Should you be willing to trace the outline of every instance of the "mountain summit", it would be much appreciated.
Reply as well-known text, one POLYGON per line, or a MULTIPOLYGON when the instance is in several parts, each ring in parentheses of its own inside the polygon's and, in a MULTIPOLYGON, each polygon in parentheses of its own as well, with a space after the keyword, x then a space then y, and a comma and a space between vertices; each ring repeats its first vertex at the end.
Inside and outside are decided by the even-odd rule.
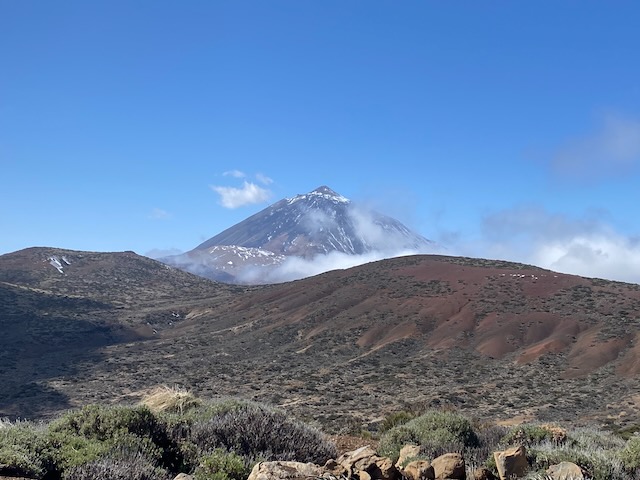
MULTIPOLYGON (((434 250, 434 243, 413 232, 400 222, 392 218, 356 205, 327 186, 321 186, 310 192, 283 199, 209 239, 187 253, 163 259, 166 263, 215 280, 236 283, 267 283, 280 280, 274 271, 285 264, 288 258, 300 261, 317 261, 319 256, 340 254, 350 256, 371 255, 378 258, 388 257, 407 252, 425 252, 434 250)), ((286 279, 300 278, 307 275, 287 274, 286 279)), ((330 265, 325 270, 332 269, 330 265)))

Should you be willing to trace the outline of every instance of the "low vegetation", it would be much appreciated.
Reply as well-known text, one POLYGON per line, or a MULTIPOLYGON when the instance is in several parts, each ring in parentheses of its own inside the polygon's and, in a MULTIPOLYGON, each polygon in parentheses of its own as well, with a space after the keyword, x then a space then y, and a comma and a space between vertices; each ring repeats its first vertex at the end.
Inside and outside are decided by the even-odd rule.
MULTIPOLYGON (((267 405, 235 399, 204 402, 183 390, 164 388, 153 392, 141 404, 126 406, 89 405, 66 413, 47 423, 0 420, 0 475, 57 480, 87 480, 101 478, 120 480, 172 480, 179 472, 188 473, 196 480, 245 480, 257 461, 290 460, 322 464, 338 455, 335 444, 319 430, 267 405)), ((396 460, 402 447, 407 444, 419 445, 419 455, 404 461, 419 459, 431 461, 444 453, 455 452, 463 454, 470 479, 475 470, 482 467, 497 473, 493 452, 521 445, 525 447, 529 466, 528 480, 547 479, 546 471, 552 465, 562 462, 573 462, 582 468, 592 480, 636 480, 640 478, 640 436, 592 428, 565 428, 552 424, 525 424, 509 428, 478 422, 454 411, 427 410, 420 412, 398 412, 391 414, 381 422, 373 440, 379 441, 378 453, 396 460)), ((362 439, 363 445, 373 438, 362 439)))
POLYGON ((475 422, 455 412, 432 410, 418 415, 400 412, 390 415, 381 423, 379 452, 396 460, 400 449, 405 444, 420 445, 420 456, 406 460, 422 459, 430 461, 443 453, 452 452, 461 453, 465 459, 468 471, 468 478, 473 478, 473 473, 477 468, 485 467, 497 474, 493 452, 521 445, 525 447, 530 468, 526 478, 530 480, 547 479, 546 470, 552 465, 562 462, 571 462, 581 466, 591 480, 640 480, 640 436, 626 436, 606 430, 589 427, 566 429, 557 425, 536 423, 507 428, 475 422))
POLYGON ((158 391, 149 397, 151 405, 115 406, 90 405, 78 410, 71 411, 48 423, 16 422, 0 421, 0 475, 8 475, 47 479, 89 480, 99 478, 139 480, 160 480, 171 479, 181 472, 193 474, 196 479, 239 480, 246 478, 254 464, 261 460, 291 460, 322 463, 336 455, 335 445, 317 429, 292 418, 283 412, 264 405, 240 400, 227 400, 215 402, 185 401, 185 392, 165 388, 163 395, 178 397, 172 403, 168 397, 158 403, 158 391))

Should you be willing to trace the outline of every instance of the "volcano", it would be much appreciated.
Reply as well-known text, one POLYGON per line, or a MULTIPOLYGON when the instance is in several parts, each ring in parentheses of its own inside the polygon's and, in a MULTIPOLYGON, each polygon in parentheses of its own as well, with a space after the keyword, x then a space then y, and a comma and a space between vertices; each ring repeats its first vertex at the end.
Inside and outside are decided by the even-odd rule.
MULTIPOLYGON (((269 279, 280 278, 277 272, 289 259, 316 260, 321 256, 336 254, 380 258, 395 257, 399 252, 422 253, 432 252, 435 248, 435 243, 412 231, 396 219, 362 207, 326 186, 321 186, 310 192, 283 199, 209 239, 187 253, 160 259, 165 263, 210 279, 231 283, 270 283, 269 279)), ((291 280, 302 277, 294 274, 285 278, 291 280)))

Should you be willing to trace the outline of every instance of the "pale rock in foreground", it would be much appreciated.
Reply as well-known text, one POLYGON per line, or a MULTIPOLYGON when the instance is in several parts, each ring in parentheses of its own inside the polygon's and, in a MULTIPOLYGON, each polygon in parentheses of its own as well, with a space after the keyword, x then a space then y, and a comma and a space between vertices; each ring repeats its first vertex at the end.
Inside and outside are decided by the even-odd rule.
POLYGON ((457 480, 466 480, 466 468, 464 459, 460 453, 447 453, 434 459, 431 463, 434 469, 436 480, 454 479, 457 480))
POLYGON ((494 457, 499 475, 501 480, 505 480, 524 476, 529 467, 526 455, 526 450, 524 446, 519 446, 502 451, 494 452, 494 457))
POLYGON ((290 461, 271 461, 269 462, 259 462, 253 468, 247 480, 302 480, 310 477, 317 478, 322 477, 326 470, 322 467, 311 463, 305 463, 290 461))
POLYGON ((386 457, 379 457, 373 449, 369 446, 364 446, 353 451, 345 453, 333 462, 329 461, 325 467, 331 469, 333 474, 349 478, 356 476, 361 479, 368 477, 372 480, 392 480, 400 478, 401 474, 390 459, 386 457))
POLYGON ((412 480, 435 480, 435 472, 434 468, 428 461, 424 460, 415 460, 408 463, 402 470, 403 475, 405 479, 412 480))
POLYGON ((416 445, 405 445, 400 450, 398 459, 395 465, 398 469, 402 468, 404 463, 409 459, 413 459, 418 457, 420 453, 420 447, 416 445))
POLYGON ((561 463, 549 467, 546 472, 553 480, 584 480, 589 477, 586 471, 574 463, 570 462, 559 462, 561 463))

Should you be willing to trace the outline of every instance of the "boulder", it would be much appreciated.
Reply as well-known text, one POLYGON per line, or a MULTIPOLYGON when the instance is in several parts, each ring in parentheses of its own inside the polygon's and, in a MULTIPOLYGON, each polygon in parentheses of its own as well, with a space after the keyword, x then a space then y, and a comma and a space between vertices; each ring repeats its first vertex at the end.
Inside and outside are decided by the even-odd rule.
POLYGON ((415 460, 408 463, 402 470, 403 475, 406 479, 411 480, 435 480, 435 471, 432 465, 428 461, 424 460, 415 460))
POLYGON ((312 477, 321 477, 325 472, 323 467, 310 463, 305 463, 290 461, 274 461, 270 462, 259 462, 253 468, 247 480, 303 480, 312 477))
POLYGON ((519 446, 502 451, 494 452, 494 457, 500 479, 504 480, 521 477, 525 475, 529 467, 526 455, 526 450, 524 446, 519 446))
POLYGON ((498 480, 498 477, 493 474, 489 469, 482 467, 477 469, 474 472, 474 480, 498 480))
POLYGON ((331 470, 331 473, 337 476, 345 476, 348 478, 357 477, 361 479, 367 476, 361 472, 367 473, 371 480, 400 480, 402 476, 389 457, 378 457, 375 451, 369 446, 365 446, 353 451, 347 452, 338 458, 335 462, 335 468, 329 468, 330 462, 327 463, 327 467, 331 470))
POLYGON ((402 468, 403 464, 409 459, 414 459, 418 457, 420 453, 420 447, 415 445, 405 445, 400 451, 398 460, 395 465, 398 468, 402 468))
POLYGON ((447 479, 462 480, 466 480, 466 468, 464 460, 461 454, 457 453, 448 453, 435 458, 431 463, 432 467, 434 468, 435 480, 443 480, 447 479))
POLYGON ((363 470, 356 472, 356 476, 360 479, 358 480, 372 480, 371 476, 365 471, 361 471, 363 470))
POLYGON ((193 477, 194 476, 183 473, 179 473, 174 479, 175 480, 193 480, 193 477))
POLYGON ((571 462, 559 462, 561 463, 549 467, 546 472, 553 480, 584 480, 590 477, 586 471, 576 464, 571 462))

